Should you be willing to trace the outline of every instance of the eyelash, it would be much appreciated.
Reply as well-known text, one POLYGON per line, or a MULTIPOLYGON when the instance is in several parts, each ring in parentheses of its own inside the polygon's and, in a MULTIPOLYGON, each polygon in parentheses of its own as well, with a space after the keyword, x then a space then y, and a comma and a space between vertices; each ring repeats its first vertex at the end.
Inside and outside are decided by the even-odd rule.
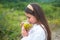
POLYGON ((31 17, 26 17, 29 18, 31 17))

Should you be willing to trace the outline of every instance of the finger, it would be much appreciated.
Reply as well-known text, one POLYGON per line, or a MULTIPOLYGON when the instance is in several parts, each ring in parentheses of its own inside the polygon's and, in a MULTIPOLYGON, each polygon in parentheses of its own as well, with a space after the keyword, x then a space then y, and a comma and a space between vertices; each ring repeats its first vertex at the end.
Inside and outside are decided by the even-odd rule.
POLYGON ((23 22, 19 25, 22 27, 24 23, 23 22))

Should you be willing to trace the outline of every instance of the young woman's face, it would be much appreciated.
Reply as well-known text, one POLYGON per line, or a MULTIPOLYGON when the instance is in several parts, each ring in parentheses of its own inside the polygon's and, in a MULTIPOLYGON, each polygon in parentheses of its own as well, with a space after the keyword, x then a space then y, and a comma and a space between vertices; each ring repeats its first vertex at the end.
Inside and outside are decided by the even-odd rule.
POLYGON ((32 24, 33 24, 37 23, 37 19, 32 15, 28 13, 25 13, 25 14, 27 17, 28 22, 32 24))

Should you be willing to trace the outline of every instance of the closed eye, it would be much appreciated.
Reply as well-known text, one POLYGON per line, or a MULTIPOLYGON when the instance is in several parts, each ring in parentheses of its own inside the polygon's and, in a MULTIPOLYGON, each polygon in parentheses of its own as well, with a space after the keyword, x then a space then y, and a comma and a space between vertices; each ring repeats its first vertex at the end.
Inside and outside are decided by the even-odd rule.
POLYGON ((26 17, 29 18, 30 20, 30 17, 26 17))
POLYGON ((27 16, 26 16, 29 20, 31 18, 27 16))

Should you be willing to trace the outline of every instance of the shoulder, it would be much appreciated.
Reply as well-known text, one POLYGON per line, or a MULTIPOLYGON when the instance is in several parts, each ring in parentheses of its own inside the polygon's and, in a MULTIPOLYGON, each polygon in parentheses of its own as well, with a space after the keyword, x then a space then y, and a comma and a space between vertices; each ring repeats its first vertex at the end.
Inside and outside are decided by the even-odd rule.
POLYGON ((37 31, 41 31, 39 32, 43 31, 44 33, 44 30, 41 25, 36 24, 33 26, 33 30, 37 31))
POLYGON ((30 31, 34 33, 36 32, 37 33, 45 33, 44 29, 39 25, 35 24, 34 25, 30 31))

